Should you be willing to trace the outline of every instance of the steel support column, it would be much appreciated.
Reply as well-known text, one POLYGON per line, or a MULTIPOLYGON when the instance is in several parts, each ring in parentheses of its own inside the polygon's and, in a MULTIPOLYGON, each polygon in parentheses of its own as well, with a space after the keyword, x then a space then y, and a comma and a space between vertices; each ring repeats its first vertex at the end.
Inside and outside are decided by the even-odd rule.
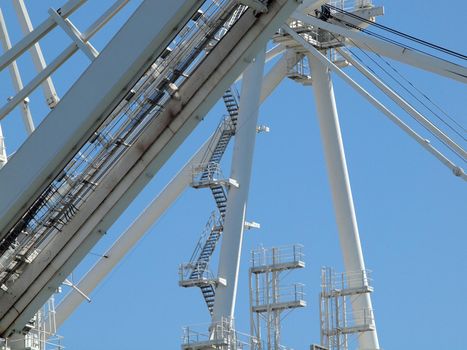
POLYGON ((258 53, 255 59, 244 72, 240 101, 240 110, 238 118, 231 170, 231 178, 237 180, 239 187, 231 187, 229 191, 219 263, 218 277, 226 280, 226 285, 219 285, 216 290, 216 298, 213 313, 213 323, 219 322, 224 318, 233 318, 234 314, 241 251, 245 217, 251 174, 259 108, 265 56, 265 48, 258 53))
MULTIPOLYGON (((312 55, 308 55, 312 75, 313 87, 320 129, 331 190, 342 252, 346 272, 352 272, 365 270, 364 260, 360 240, 346 162, 332 82, 328 68, 312 55)), ((359 339, 361 349, 380 349, 376 330, 362 333, 359 339)), ((369 293, 364 293, 352 300, 352 306, 354 313, 373 309, 369 293)))
POLYGON ((4 141, 3 133, 2 128, 0 123, 0 170, 7 162, 7 158, 6 149, 4 141))
MULTIPOLYGON (((33 31, 33 28, 24 0, 14 0, 13 3, 15 9, 23 32, 26 37, 29 34, 33 31)), ((59 101, 59 99, 52 81, 51 77, 49 77, 42 83, 43 91, 44 95, 47 103, 52 110, 55 107, 59 101)), ((37 73, 39 73, 46 68, 46 63, 42 51, 38 42, 36 42, 30 49, 34 65, 36 69, 37 73)))

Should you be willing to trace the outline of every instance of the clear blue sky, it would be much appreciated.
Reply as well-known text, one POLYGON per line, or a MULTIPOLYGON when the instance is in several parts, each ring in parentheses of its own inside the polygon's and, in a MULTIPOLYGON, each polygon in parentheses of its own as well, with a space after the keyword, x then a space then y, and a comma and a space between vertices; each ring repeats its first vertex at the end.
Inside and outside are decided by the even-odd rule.
MULTIPOLYGON (((467 261, 467 193, 465 184, 336 77, 335 89, 360 231, 367 267, 373 271, 375 290, 373 300, 381 346, 385 349, 467 349, 464 326, 467 309, 467 261)), ((249 251, 261 243, 267 246, 297 243, 305 244, 307 268, 296 273, 292 279, 306 284, 308 308, 294 312, 283 323, 283 343, 296 349, 308 349, 310 344, 319 342, 318 301, 320 268, 325 265, 343 269, 311 88, 285 80, 261 108, 261 123, 270 126, 271 133, 258 135, 247 218, 261 223, 262 229, 246 233, 237 307, 237 329, 248 332, 248 285, 247 274, 249 251)), ((61 329, 67 349, 128 349, 132 348, 175 349, 180 347, 181 326, 209 322, 208 313, 198 290, 178 288, 178 264, 188 260, 214 204, 209 191, 188 189, 137 246, 93 293, 91 304, 83 304, 61 329)), ((385 6, 386 14, 379 22, 402 31, 463 53, 467 51, 465 21, 467 3, 459 0, 454 7, 431 0, 407 2, 388 0, 376 2, 385 6)), ((219 102, 190 137, 92 252, 101 254, 150 201, 212 131, 225 110, 219 102)), ((465 125, 466 89, 462 84, 395 63, 396 67, 417 86, 465 125)), ((86 56, 79 54, 53 77, 61 96, 87 65, 86 56)), ((18 112, 2 123, 10 154, 26 136, 20 126, 18 112)), ((82 31, 111 1, 91 1, 71 19, 82 31)), ((49 0, 28 1, 34 25, 45 19, 49 7, 59 8, 63 1, 49 0)), ((107 32, 98 35, 93 43, 100 50, 140 1, 132 1, 128 9, 107 27, 107 32)), ((49 62, 70 40, 57 30, 42 44, 49 62)), ((9 0, 1 0, 0 4, 11 27, 13 42, 20 38, 9 0)), ((9 77, 5 71, 0 73, 0 100, 4 101, 11 93, 9 77)), ((31 97, 34 116, 39 120, 46 111, 39 92, 31 97)), ((31 76, 31 59, 27 56, 19 61, 27 81, 31 76)), ((78 269, 77 276, 88 268, 96 256, 92 256, 78 269)))

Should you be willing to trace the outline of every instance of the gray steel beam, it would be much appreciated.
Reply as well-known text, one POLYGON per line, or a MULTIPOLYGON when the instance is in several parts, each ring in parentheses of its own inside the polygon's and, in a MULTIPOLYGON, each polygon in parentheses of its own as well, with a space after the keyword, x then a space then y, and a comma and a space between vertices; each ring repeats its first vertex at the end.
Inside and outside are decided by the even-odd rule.
POLYGON ((0 173, 0 240, 31 204, 81 147, 99 125, 105 119, 152 63, 163 51, 202 3, 202 0, 174 0, 169 2, 145 0, 141 5, 95 60, 71 88, 66 95, 16 153, 0 173))

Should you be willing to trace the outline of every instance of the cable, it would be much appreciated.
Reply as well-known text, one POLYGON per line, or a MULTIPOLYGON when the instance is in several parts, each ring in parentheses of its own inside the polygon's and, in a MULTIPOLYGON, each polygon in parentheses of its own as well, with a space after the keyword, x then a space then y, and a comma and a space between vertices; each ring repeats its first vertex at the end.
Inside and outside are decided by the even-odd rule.
MULTIPOLYGON (((396 82, 400 86, 408 93, 420 103, 438 119, 450 129, 454 132, 465 141, 467 141, 466 137, 461 134, 461 133, 448 123, 438 114, 432 109, 428 106, 417 96, 405 86, 396 78, 382 66, 372 57, 358 46, 356 43, 349 39, 359 50, 373 62, 384 72, 396 82)), ((415 88, 414 84, 412 83, 400 73, 387 61, 368 47, 369 51, 370 50, 381 59, 388 65, 400 76, 408 83, 415 88)), ((369 67, 353 52, 349 48, 349 50, 361 63, 366 65, 372 72, 376 74, 373 70, 369 67)), ((424 96, 431 102, 431 100, 423 93, 419 89, 415 89, 424 96)), ((465 131, 463 127, 454 120, 457 126, 458 125, 465 131)), ((448 115, 447 115, 450 120, 454 119, 448 115)))
POLYGON ((344 10, 339 8, 332 5, 326 4, 324 6, 353 18, 357 19, 363 22, 384 30, 403 37, 434 49, 456 57, 467 61, 467 56, 463 54, 432 43, 397 30, 383 25, 372 21, 365 18, 344 10))
MULTIPOLYGON (((431 57, 451 63, 448 61, 442 58, 425 51, 415 48, 415 47, 404 44, 393 39, 388 38, 382 35, 360 27, 344 20, 329 15, 328 18, 332 18, 337 21, 349 27, 357 30, 374 37, 387 42, 398 46, 402 48, 408 49, 422 53, 431 57)), ((315 13, 320 13, 320 11, 316 10, 315 13)), ((375 23, 370 21, 372 25, 375 23)), ((357 16, 358 19, 362 18, 357 16)), ((349 15, 354 15, 352 14, 349 13, 349 15)), ((364 18, 361 19, 365 20, 364 18)))
POLYGON ((413 50, 437 59, 442 60, 449 62, 449 61, 425 51, 418 49, 414 47, 397 41, 393 39, 388 38, 380 34, 371 31, 360 27, 344 20, 340 19, 334 17, 335 20, 351 28, 355 29, 364 33, 368 35, 395 45, 405 49, 413 50))
MULTIPOLYGON (((455 150, 448 144, 443 140, 441 139, 425 125, 415 118, 414 118, 418 123, 437 139, 457 155, 461 159, 465 162, 465 161, 464 157, 455 150)), ((372 69, 366 64, 353 52, 349 49, 350 52, 363 64, 375 74, 378 79, 382 80, 374 70, 372 69)), ((389 75, 400 84, 390 73, 386 71, 387 74, 389 75)), ((339 41, 339 40, 332 32, 331 34, 335 39, 339 41)), ((367 55, 363 50, 356 45, 356 47, 360 49, 360 51, 361 51, 367 55)), ((384 68, 380 66, 377 62, 373 61, 379 66, 384 70, 384 68)))
MULTIPOLYGON (((370 50, 382 60, 398 75, 416 90, 420 94, 465 133, 466 129, 443 109, 433 101, 410 81, 406 78, 386 60, 366 45, 370 50)), ((354 45, 374 62, 387 74, 401 86, 405 90, 435 116, 443 123, 452 130, 465 141, 467 140, 461 133, 448 123, 437 113, 429 107, 403 85, 372 58, 368 55, 352 41, 354 45)), ((393 29, 368 20, 331 5, 325 5, 326 8, 335 10, 365 22, 385 29, 397 34, 414 39, 418 42, 422 42, 439 48, 444 49, 433 44, 431 44, 423 40, 405 34, 393 29)), ((379 34, 372 32, 340 19, 333 17, 337 20, 344 23, 344 24, 378 38, 395 44, 401 46, 423 52, 412 47, 403 44, 391 39, 385 37, 379 34)), ((452 51, 457 57, 462 56, 465 60, 466 56, 456 53, 452 51)), ((327 12, 328 17, 332 17, 331 13, 327 12)), ((334 35, 334 39, 338 39, 334 35)), ((426 54, 431 55, 425 52, 424 52, 426 54)))
MULTIPOLYGON (((383 57, 377 53, 374 53, 381 59, 398 75, 410 85, 421 95, 435 107, 440 111, 449 119, 460 128, 461 128, 464 133, 466 133, 467 132, 466 128, 455 119, 448 114, 443 108, 436 103, 428 96, 419 89, 409 80, 403 75, 388 61, 383 57)), ((464 140, 467 140, 464 136, 460 135, 464 140)), ((434 112, 431 109, 429 110, 433 112, 431 113, 437 114, 434 112)))

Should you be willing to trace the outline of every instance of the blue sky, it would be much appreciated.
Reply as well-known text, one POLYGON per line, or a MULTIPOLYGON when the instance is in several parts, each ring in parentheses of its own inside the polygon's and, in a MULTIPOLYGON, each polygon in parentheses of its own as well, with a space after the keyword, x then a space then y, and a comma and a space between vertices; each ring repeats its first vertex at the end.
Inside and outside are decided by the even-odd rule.
MULTIPOLYGON (((381 346, 385 349, 433 349, 438 348, 467 349, 467 341, 463 335, 464 316, 467 312, 467 283, 464 277, 467 270, 467 205, 465 184, 335 76, 335 90, 363 248, 367 267, 373 271, 374 285, 373 301, 381 346)), ((283 343, 296 349, 307 349, 311 343, 319 343, 318 302, 320 266, 330 266, 342 271, 342 262, 311 88, 286 80, 261 107, 260 120, 271 128, 270 134, 258 134, 247 217, 262 224, 262 229, 246 232, 236 315, 237 328, 245 332, 249 329, 247 270, 250 250, 261 244, 270 246, 301 242, 305 247, 307 267, 289 279, 306 283, 308 307, 294 312, 283 322, 283 343)), ((209 322, 208 313, 198 290, 178 288, 178 265, 188 259, 214 206, 209 190, 188 189, 91 296, 93 303, 82 305, 60 330, 68 349, 179 348, 182 326, 209 322)), ((467 51, 464 25, 467 2, 457 2, 457 8, 448 8, 432 0, 414 0, 408 5, 402 1, 389 0, 377 3, 385 6, 386 14, 379 22, 402 31, 463 53, 467 51)), ((206 118, 94 249, 92 253, 103 253, 109 245, 132 221, 215 128, 220 117, 227 112, 219 102, 206 118)), ((400 72, 465 126, 466 89, 464 85, 426 72, 394 63, 400 72)), ((61 96, 87 65, 87 58, 80 53, 53 77, 61 96)), ((25 136, 16 111, 2 124, 10 154, 21 143, 25 136)), ((82 31, 111 1, 91 1, 71 18, 82 31)), ((99 51, 140 1, 132 1, 128 8, 92 41, 99 51)), ((62 33, 55 31, 43 43, 46 59, 50 62, 70 40, 62 33)), ((29 1, 33 23, 38 25, 47 15, 47 7, 60 7, 63 2, 53 0, 29 1)), ((0 4, 10 26, 14 43, 20 36, 10 2, 2 0, 0 4)), ((46 110, 39 91, 31 97, 34 118, 39 122, 46 110)), ((3 102, 11 93, 9 77, 5 71, 0 73, 0 98, 3 102)), ((27 55, 19 62, 26 81, 32 77, 31 59, 27 55)), ((88 269, 95 258, 92 254, 77 271, 76 276, 88 269)), ((366 86, 366 81, 348 71, 366 86)), ((230 161, 227 153, 226 170, 230 161)))

